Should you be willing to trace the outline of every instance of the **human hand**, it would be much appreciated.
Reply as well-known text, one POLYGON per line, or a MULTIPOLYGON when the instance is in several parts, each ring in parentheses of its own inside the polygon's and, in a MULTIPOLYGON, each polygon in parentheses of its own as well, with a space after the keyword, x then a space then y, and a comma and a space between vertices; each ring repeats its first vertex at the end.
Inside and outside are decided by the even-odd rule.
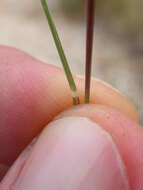
MULTIPOLYGON (((81 189, 90 190, 94 189, 107 190, 111 189, 122 190, 126 189, 141 190, 143 186, 142 178, 143 174, 143 161, 142 157, 143 147, 143 130, 137 123, 137 115, 135 109, 126 98, 122 96, 114 89, 99 81, 94 80, 92 84, 91 101, 92 105, 84 105, 73 107, 68 110, 64 110, 72 105, 72 101, 69 88, 63 73, 60 69, 40 62, 17 50, 5 47, 0 47, 0 92, 1 96, 0 103, 0 150, 1 174, 11 167, 9 171, 1 182, 0 187, 1 190, 16 189, 20 190, 24 189, 29 190, 48 189, 55 190, 59 189, 74 190, 81 189), (40 136, 30 145, 25 149, 26 145, 41 131, 44 126, 46 126, 40 136), (24 150, 22 154, 18 156, 22 150, 24 150), (50 122, 56 116, 54 121, 50 122), (13 163, 17 158, 17 162, 13 163), (58 115, 63 110, 64 112, 58 115)), ((83 81, 80 77, 76 79, 81 100, 83 101, 83 81)))

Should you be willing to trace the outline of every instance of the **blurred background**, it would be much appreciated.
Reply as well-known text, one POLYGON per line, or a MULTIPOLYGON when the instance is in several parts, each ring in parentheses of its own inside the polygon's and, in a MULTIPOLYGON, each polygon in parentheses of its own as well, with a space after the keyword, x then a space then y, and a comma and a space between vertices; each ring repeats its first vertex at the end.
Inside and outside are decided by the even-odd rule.
MULTIPOLYGON (((143 5, 143 1, 139 0, 122 0, 118 1, 112 0, 97 0, 96 13, 94 47, 93 66, 93 76, 99 78, 108 82, 118 89, 124 94, 130 98, 136 106, 140 115, 140 119, 143 125, 143 103, 142 99, 143 89, 143 30, 143 13, 142 9, 143 5)), ((47 22, 41 7, 40 0, 26 0, 22 1, 12 0, 0 0, 0 44, 3 44, 16 47, 25 51, 30 54, 47 63, 61 66, 60 60, 59 58, 49 30, 47 22)), ((54 19, 66 53, 73 72, 79 74, 84 74, 85 52, 85 36, 86 32, 85 27, 85 8, 86 0, 47 0, 54 19)))

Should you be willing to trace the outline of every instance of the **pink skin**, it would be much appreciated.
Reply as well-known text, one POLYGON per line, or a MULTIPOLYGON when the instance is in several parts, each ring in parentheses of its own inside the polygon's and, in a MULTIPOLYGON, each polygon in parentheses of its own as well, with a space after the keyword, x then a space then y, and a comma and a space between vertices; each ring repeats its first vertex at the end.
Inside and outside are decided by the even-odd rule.
MULTIPOLYGON (((90 105, 88 111, 86 106, 80 107, 64 113, 64 118, 50 124, 51 127, 46 127, 39 139, 30 151, 26 150, 17 160, 2 182, 0 189, 8 189, 12 186, 13 189, 22 189, 27 185, 27 189, 37 189, 41 188, 57 190, 59 186, 74 190, 73 186, 77 189, 99 189, 103 190, 114 189, 130 189, 142 190, 143 184, 141 178, 143 176, 142 159, 143 130, 133 120, 137 121, 137 114, 133 105, 117 91, 101 81, 93 80, 93 90, 91 93, 91 103, 106 105, 104 106, 98 106, 90 105), (72 118, 70 122, 67 121, 66 115, 72 116, 72 115, 88 117, 100 125, 98 126, 89 120, 81 118, 72 118), (66 133, 68 128, 71 128, 71 132, 75 135, 80 132, 78 137, 75 141, 75 136, 70 136, 66 133), (67 187, 66 180, 62 179, 68 176, 67 180, 71 179, 71 185, 67 187), (73 175, 73 173, 79 166, 79 173, 73 175), (102 156, 101 152, 104 152, 104 159, 102 160, 102 156), (37 178, 37 181, 33 183, 33 178, 37 178), (52 168, 50 163, 57 166, 52 168), (47 183, 47 176, 50 182, 51 183, 47 183), (63 171, 60 177, 59 171, 63 171), (61 139, 59 143, 57 136, 61 139), (97 184, 95 179, 99 179, 97 184), (103 183, 102 179, 108 183, 103 183), (107 132, 103 131, 102 126, 107 132), (38 168, 41 168, 41 174, 38 168), (115 182, 114 178, 119 180, 115 182), (85 128, 86 133, 83 133, 85 128), (84 142, 85 138, 88 141, 84 142), (99 167, 99 162, 102 167, 99 167)), ((1 173, 5 172, 7 167, 12 165, 13 161, 17 158, 20 153, 32 139, 35 136, 41 131, 43 127, 59 113, 72 105, 72 101, 68 85, 62 71, 56 67, 44 64, 38 61, 24 53, 11 48, 0 46, 0 92, 1 96, 0 101, 0 151, 1 173)), ((83 80, 76 78, 81 100, 83 98, 83 80)))
MULTIPOLYGON (((6 165, 11 165, 16 158, 26 145, 31 141, 33 137, 37 135, 46 124, 55 116, 60 112, 64 110, 72 105, 72 101, 70 92, 68 84, 64 74, 59 68, 50 65, 44 64, 28 55, 13 48, 9 48, 4 46, 0 46, 0 95, 1 93, 0 102, 0 149, 4 153, 0 155, 0 162, 6 165)), ((124 97, 118 92, 114 89, 108 85, 100 81, 93 80, 91 95, 91 99, 92 103, 101 104, 113 107, 118 109, 122 112, 126 114, 133 119, 137 121, 137 114, 135 109, 133 105, 124 97)), ((80 95, 80 99, 83 99, 83 91, 84 83, 82 79, 77 79, 77 83, 80 95)))
POLYGON ((43 189, 60 190, 58 189, 67 190, 85 190, 89 189, 92 190, 96 189, 105 190, 109 190, 113 189, 120 190, 128 190, 129 188, 128 180, 123 162, 122 161, 118 152, 117 148, 112 140, 111 136, 93 122, 86 118, 70 117, 68 118, 64 118, 53 122, 43 131, 35 145, 28 152, 24 152, 11 169, 7 175, 2 182, 1 186, 1 190, 6 190, 11 189, 18 190, 31 189, 36 190, 43 189))
POLYGON ((119 149, 122 158, 126 166, 127 171, 129 178, 130 183, 133 190, 142 190, 143 184, 142 175, 143 177, 143 160, 142 156, 143 150, 143 129, 136 123, 132 121, 128 118, 126 117, 118 111, 111 108, 99 105, 87 105, 85 106, 79 106, 73 109, 68 110, 59 115, 58 117, 76 116, 80 116, 87 117, 94 121, 104 128, 108 133, 110 133, 119 149))
POLYGON ((0 123, 1 127, 0 130, 2 131, 0 134, 0 148, 3 153, 0 157, 1 162, 9 165, 13 162, 19 153, 29 142, 42 128, 49 120, 46 115, 50 116, 50 113, 44 113, 41 107, 41 103, 44 99, 46 104, 49 100, 45 95, 45 91, 48 90, 48 84, 46 88, 43 82, 45 75, 46 75, 48 79, 52 77, 52 73, 60 70, 49 65, 48 66, 48 73, 46 68, 45 70, 46 65, 38 62, 31 57, 27 56, 23 53, 20 53, 14 49, 4 48, 1 47, 0 52, 0 59, 1 63, 0 68, 0 92, 1 96, 0 103, 0 123), (8 149, 10 151, 4 151, 8 149), (25 136, 23 139, 23 134, 25 136))

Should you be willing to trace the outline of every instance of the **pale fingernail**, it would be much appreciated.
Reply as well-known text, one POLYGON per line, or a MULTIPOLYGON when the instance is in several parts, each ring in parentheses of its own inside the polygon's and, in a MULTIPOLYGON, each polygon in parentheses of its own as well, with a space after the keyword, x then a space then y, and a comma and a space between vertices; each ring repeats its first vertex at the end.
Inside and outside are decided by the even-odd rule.
POLYGON ((112 139, 110 135, 93 122, 86 118, 76 117, 68 117, 57 120, 53 122, 44 130, 35 146, 34 147, 18 179, 14 182, 12 186, 13 190, 48 190, 46 189, 55 190, 100 190, 109 190, 113 189, 120 190, 128 190, 129 186, 125 168, 117 148, 112 139))

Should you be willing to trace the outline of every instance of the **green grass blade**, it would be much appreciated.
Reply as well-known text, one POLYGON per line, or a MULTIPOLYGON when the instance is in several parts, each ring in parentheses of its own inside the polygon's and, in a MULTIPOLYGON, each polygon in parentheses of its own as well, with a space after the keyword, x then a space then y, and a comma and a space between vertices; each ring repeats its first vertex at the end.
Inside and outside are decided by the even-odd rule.
POLYGON ((57 49, 63 66, 67 79, 69 83, 70 88, 72 92, 73 104, 75 105, 79 104, 79 98, 77 94, 77 90, 72 74, 67 61, 62 45, 60 40, 54 23, 51 16, 46 0, 41 0, 42 6, 48 21, 49 26, 54 39, 55 43, 57 49))

